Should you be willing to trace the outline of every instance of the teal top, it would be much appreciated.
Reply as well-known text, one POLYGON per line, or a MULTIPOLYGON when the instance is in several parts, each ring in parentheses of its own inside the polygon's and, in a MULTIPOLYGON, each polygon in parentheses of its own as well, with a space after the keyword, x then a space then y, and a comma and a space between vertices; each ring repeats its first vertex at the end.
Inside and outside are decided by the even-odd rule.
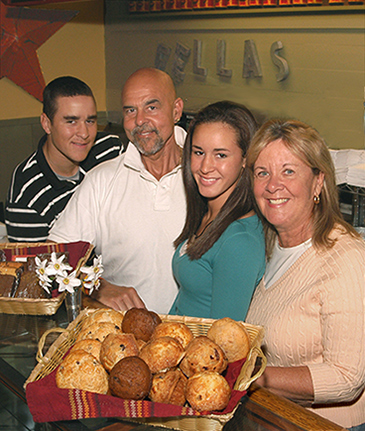
POLYGON ((231 223, 216 242, 200 259, 191 260, 185 252, 186 246, 186 241, 179 245, 174 254, 172 262, 173 272, 179 286, 179 292, 169 314, 216 319, 227 317, 237 320, 244 320, 255 288, 263 276, 265 269, 265 245, 263 229, 258 217, 255 215, 250 217, 237 220, 231 223))

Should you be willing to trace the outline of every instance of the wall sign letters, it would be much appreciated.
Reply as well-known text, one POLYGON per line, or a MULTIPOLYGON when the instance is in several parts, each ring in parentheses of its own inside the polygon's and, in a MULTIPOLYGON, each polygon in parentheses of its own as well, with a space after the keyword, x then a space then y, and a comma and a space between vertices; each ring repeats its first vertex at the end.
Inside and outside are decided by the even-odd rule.
POLYGON ((173 78, 176 83, 180 83, 184 81, 185 75, 183 71, 188 61, 190 54, 191 50, 189 48, 178 42, 176 45, 176 47, 173 65, 172 70, 172 74, 173 78))
MULTIPOLYGON (((246 40, 244 44, 243 69, 243 77, 247 79, 263 77, 258 52, 254 40, 246 40)), ((172 77, 176 83, 180 83, 184 81, 185 76, 184 69, 189 60, 191 49, 178 42, 176 45, 172 70, 172 77)), ((289 76, 289 65, 285 58, 279 55, 279 51, 283 49, 284 47, 281 41, 275 41, 270 48, 270 56, 273 63, 279 70, 276 76, 277 83, 284 80, 289 76)), ((216 74, 221 77, 230 79, 233 74, 233 70, 226 67, 226 44, 224 40, 217 40, 216 54, 217 58, 216 62, 217 66, 216 74)), ((194 40, 193 53, 193 74, 205 77, 208 75, 208 69, 203 66, 202 61, 203 42, 200 40, 194 40)), ((155 67, 161 70, 165 70, 171 53, 171 48, 163 44, 158 44, 155 60, 155 67)))

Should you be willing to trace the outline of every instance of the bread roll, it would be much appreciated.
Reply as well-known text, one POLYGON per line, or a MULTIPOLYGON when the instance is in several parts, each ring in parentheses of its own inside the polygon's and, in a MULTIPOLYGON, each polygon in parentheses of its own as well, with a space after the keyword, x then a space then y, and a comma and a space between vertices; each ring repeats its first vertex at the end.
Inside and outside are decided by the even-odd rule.
POLYGON ((125 313, 122 324, 122 328, 123 332, 128 333, 132 333, 135 335, 136 339, 140 339, 144 341, 149 341, 156 327, 161 321, 158 315, 145 309, 133 308, 125 313))
POLYGON ((152 379, 152 386, 149 395, 150 399, 154 402, 165 403, 183 406, 186 401, 185 394, 185 390, 187 379, 180 369, 176 368, 155 374, 152 379))
POLYGON ((181 369, 187 377, 191 377, 193 374, 205 371, 214 371, 220 373, 226 369, 228 362, 222 349, 215 343, 206 336, 199 336, 192 340, 187 347, 185 355, 180 365, 181 369))
POLYGON ((85 326, 85 322, 80 332, 77 337, 77 341, 84 339, 96 339, 103 342, 106 337, 111 333, 122 333, 119 327, 113 323, 109 322, 95 322, 85 326))
POLYGON ((78 389, 102 394, 106 394, 108 390, 108 377, 107 373, 101 364, 93 355, 82 350, 74 350, 76 351, 71 351, 61 363, 56 373, 56 383, 59 388, 78 389))
POLYGON ((84 321, 84 325, 90 325, 96 322, 100 323, 103 322, 109 322, 114 324, 120 329, 122 329, 122 325, 123 315, 119 311, 109 308, 102 308, 97 310, 93 313, 88 316, 84 321))
POLYGON ((229 363, 231 363, 247 357, 250 349, 250 337, 245 327, 240 323, 228 318, 223 318, 214 322, 208 331, 207 336, 222 348, 225 353, 229 363))
POLYGON ((178 365, 184 354, 184 350, 180 342, 173 338, 169 337, 161 337, 147 343, 140 351, 140 356, 147 364, 153 374, 169 369, 178 365))
POLYGON ((140 358, 136 356, 132 356, 121 359, 116 365, 112 369, 109 376, 109 387, 112 395, 125 399, 132 399, 137 400, 144 399, 148 394, 150 390, 152 378, 152 375, 146 363, 140 358))
POLYGON ((230 399, 231 390, 227 382, 223 376, 218 373, 206 371, 206 372, 196 374, 189 379, 186 386, 186 398, 190 405, 193 409, 200 412, 205 411, 211 411, 222 410, 227 406, 230 399))
POLYGON ((91 354, 99 361, 100 361, 100 352, 102 343, 98 340, 94 339, 85 339, 79 341, 74 344, 71 350, 72 351, 79 350, 83 350, 91 354))
POLYGON ((166 336, 174 338, 178 340, 182 345, 185 350, 189 343, 194 337, 192 332, 187 325, 182 323, 176 322, 161 322, 156 328, 152 336, 153 339, 166 336))
POLYGON ((136 340, 133 334, 117 333, 110 333, 104 340, 101 347, 100 354, 100 360, 105 369, 109 372, 119 360, 129 356, 138 356, 139 352, 139 348, 136 342, 136 340))

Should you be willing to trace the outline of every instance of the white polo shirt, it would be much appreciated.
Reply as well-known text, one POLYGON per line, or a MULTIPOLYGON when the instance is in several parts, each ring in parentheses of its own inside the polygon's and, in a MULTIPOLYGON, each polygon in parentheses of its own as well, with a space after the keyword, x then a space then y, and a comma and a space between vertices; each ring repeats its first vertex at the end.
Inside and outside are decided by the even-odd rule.
MULTIPOLYGON (((186 203, 180 165, 158 180, 145 169, 138 151, 131 142, 124 154, 91 170, 71 199, 61 216, 56 222, 49 235, 49 240, 58 242, 87 241, 96 246, 96 253, 102 255, 105 270, 103 276, 109 282, 122 286, 134 287, 148 308, 159 313, 168 313, 177 293, 177 285, 173 278, 171 263, 174 250, 173 242, 181 232, 186 217, 186 203)), ((175 135, 177 143, 182 146, 186 135, 183 129, 175 127, 175 135)))

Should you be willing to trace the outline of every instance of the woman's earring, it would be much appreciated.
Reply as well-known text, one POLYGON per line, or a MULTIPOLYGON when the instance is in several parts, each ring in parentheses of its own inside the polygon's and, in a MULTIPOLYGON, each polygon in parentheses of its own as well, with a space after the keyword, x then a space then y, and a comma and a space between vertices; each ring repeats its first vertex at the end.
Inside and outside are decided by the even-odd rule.
POLYGON ((315 195, 313 199, 315 205, 318 205, 320 202, 320 197, 317 195, 315 195))

